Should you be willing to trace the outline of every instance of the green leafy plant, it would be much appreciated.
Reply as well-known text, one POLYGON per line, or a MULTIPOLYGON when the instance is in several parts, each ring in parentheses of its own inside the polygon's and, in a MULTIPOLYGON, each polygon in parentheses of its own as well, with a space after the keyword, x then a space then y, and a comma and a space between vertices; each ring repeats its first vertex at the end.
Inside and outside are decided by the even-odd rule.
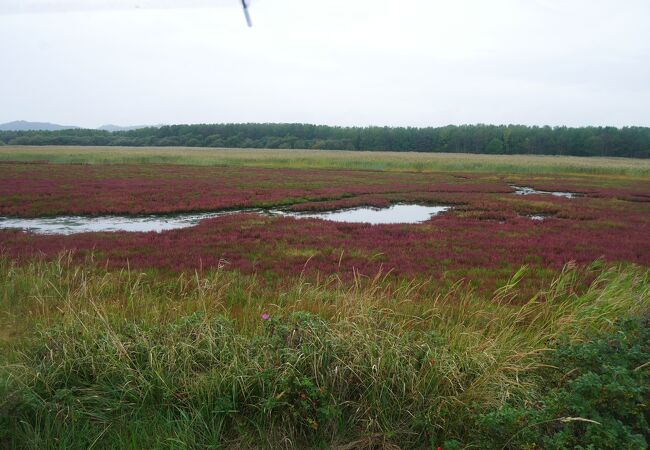
POLYGON ((489 436, 495 445, 509 435, 504 448, 567 448, 634 449, 647 448, 650 434, 650 381, 647 364, 650 359, 650 329, 648 320, 636 318, 618 321, 609 332, 597 335, 583 342, 562 342, 548 362, 554 368, 547 371, 543 395, 537 400, 515 406, 510 405, 482 416, 481 423, 484 436, 489 436))

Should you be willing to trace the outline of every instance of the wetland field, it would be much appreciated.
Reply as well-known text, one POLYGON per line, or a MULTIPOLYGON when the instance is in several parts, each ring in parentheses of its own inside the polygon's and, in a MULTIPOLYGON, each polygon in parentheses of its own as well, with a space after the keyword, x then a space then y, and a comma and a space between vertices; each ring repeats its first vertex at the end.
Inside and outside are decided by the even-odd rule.
POLYGON ((647 448, 650 439, 650 161, 637 159, 324 151, 166 148, 42 147, 0 146, 0 448, 244 448, 433 449, 647 448))

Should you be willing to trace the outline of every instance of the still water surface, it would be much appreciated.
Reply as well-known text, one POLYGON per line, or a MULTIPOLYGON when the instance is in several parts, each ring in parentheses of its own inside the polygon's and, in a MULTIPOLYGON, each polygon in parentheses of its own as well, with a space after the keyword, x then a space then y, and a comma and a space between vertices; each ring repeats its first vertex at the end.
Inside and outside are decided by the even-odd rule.
POLYGON ((41 234, 72 234, 88 232, 124 231, 135 232, 148 232, 153 231, 157 232, 194 226, 204 219, 221 216, 228 213, 198 213, 171 215, 127 216, 100 216, 96 217, 76 216, 62 216, 35 218, 10 218, 4 217, 0 218, 0 228, 17 228, 41 234))
POLYGON ((420 223, 428 220, 433 216, 449 210, 449 207, 437 206, 430 206, 407 204, 397 204, 386 208, 361 207, 318 213, 295 213, 277 212, 283 215, 287 215, 299 218, 314 218, 337 222, 354 223, 385 224, 411 224, 420 223))
POLYGON ((580 195, 577 193, 571 192, 549 191, 545 191, 537 190, 531 187, 521 186, 517 186, 513 185, 511 186, 515 191, 515 195, 545 195, 543 194, 567 198, 574 198, 580 195))
POLYGON ((313 218, 339 222, 381 224, 411 224, 424 222, 433 216, 448 210, 450 207, 398 204, 385 208, 362 207, 318 213, 306 213, 275 210, 267 211, 255 209, 169 215, 127 216, 106 216, 96 217, 74 216, 61 216, 37 218, 20 218, 0 217, 0 228, 15 228, 40 234, 72 234, 88 232, 105 232, 116 231, 139 232, 158 232, 195 226, 202 220, 227 215, 242 213, 255 213, 273 216, 284 216, 300 218, 313 218))

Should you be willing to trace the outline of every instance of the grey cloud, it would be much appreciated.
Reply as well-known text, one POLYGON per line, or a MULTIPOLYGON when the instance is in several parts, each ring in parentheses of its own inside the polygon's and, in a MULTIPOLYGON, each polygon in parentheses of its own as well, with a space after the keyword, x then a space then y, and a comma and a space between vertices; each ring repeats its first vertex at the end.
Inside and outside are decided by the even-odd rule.
MULTIPOLYGON (((0 99, 0 122, 22 119, 94 126, 105 123, 121 124, 211 122, 309 122, 348 125, 441 125, 451 123, 515 123, 561 125, 650 125, 650 3, 645 0, 541 1, 519 0, 415 0, 409 3, 381 0, 350 2, 346 0, 258 0, 251 5, 255 27, 247 29, 239 2, 220 0, 195 3, 196 8, 127 10, 117 6, 134 2, 111 1, 112 10, 58 14, 0 14, 0 99)), ((181 0, 157 5, 189 4, 181 0)))

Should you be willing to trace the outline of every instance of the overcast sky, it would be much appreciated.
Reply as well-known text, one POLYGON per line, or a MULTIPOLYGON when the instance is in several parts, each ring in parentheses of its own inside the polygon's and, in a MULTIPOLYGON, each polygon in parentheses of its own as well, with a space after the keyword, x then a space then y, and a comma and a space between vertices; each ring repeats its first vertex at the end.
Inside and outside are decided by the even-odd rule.
POLYGON ((339 125, 380 125, 433 126, 470 123, 513 123, 546 125, 650 125, 650 0, 253 0, 250 9, 254 26, 248 29, 238 0, 0 0, 0 123, 20 119, 92 127, 109 123, 124 125, 174 123, 255 122, 302 122, 339 125))

